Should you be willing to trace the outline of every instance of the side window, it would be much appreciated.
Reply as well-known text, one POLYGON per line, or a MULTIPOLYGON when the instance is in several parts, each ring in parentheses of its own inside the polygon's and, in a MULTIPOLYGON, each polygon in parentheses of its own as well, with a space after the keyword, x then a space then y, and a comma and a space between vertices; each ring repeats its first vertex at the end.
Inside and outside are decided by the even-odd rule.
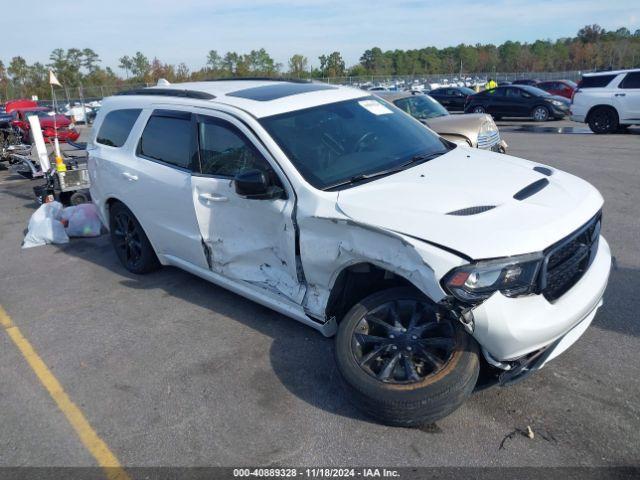
POLYGON ((201 173, 209 175, 235 177, 238 173, 248 170, 255 169, 270 173, 271 168, 268 163, 245 136, 235 127, 227 122, 209 119, 198 124, 199 149, 200 153, 201 173))
POLYGON ((506 89, 506 97, 513 98, 519 98, 521 97, 520 90, 513 88, 510 88, 506 89))
POLYGON ((115 147, 121 147, 125 143, 134 124, 141 112, 141 109, 123 109, 111 111, 107 114, 104 119, 96 138, 96 142, 105 145, 115 147))
POLYGON ((149 119, 142 134, 138 148, 138 154, 153 160, 158 160, 182 168, 191 169, 191 150, 193 136, 191 120, 188 115, 165 116, 153 114, 149 119))
POLYGON ((630 89, 640 89, 640 72, 629 72, 625 77, 621 83, 619 88, 630 89))
POLYGON ((401 109, 407 113, 411 114, 411 106, 410 101, 409 103, 410 98, 404 98, 402 99, 396 100, 394 103, 397 107, 401 109))
POLYGON ((583 76, 579 84, 579 88, 585 89, 588 88, 600 88, 605 87, 618 75, 612 74, 605 75, 583 76))

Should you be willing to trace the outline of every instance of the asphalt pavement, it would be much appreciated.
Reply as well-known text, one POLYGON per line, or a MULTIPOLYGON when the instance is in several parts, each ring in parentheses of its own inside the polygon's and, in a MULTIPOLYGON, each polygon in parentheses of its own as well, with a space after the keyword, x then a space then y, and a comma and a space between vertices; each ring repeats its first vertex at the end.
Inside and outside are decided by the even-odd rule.
MULTIPOLYGON (((578 131, 557 132, 552 128, 585 126, 565 121, 544 124, 553 130, 538 131, 531 122, 499 122, 511 154, 548 164, 585 178, 601 191, 605 199, 603 231, 617 260, 603 304, 591 328, 573 347, 526 381, 510 388, 492 388, 475 393, 464 406, 445 419, 419 430, 385 427, 359 414, 342 391, 333 358, 332 342, 308 327, 172 267, 142 277, 129 274, 119 263, 106 236, 93 239, 74 239, 67 245, 20 249, 27 223, 36 206, 31 190, 34 183, 0 169, 0 303, 100 438, 124 466, 236 466, 240 465, 317 466, 589 466, 638 465, 640 438, 640 232, 640 128, 625 134, 598 136, 578 131), (534 439, 517 434, 503 441, 511 431, 533 429, 534 439)), ((0 331, 0 466, 93 466, 96 461, 9 337, 0 331)))

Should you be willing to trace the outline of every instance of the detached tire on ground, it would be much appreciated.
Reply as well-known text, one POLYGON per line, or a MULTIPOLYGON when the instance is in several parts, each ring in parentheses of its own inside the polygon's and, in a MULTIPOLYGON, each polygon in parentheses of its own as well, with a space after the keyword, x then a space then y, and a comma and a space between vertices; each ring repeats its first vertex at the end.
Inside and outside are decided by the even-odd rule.
POLYGON ((456 323, 439 315, 436 306, 428 299, 414 289, 402 287, 387 290, 373 294, 356 304, 347 314, 339 325, 335 346, 336 361, 353 403, 367 414, 385 424, 408 427, 431 423, 446 416, 458 408, 471 394, 476 384, 479 372, 478 348, 475 340, 456 323))
POLYGON ((140 224, 134 215, 124 204, 117 202, 111 206, 109 214, 110 232, 111 240, 117 255, 124 267, 129 271, 136 274, 142 274, 151 272, 159 268, 160 264, 153 248, 140 224))

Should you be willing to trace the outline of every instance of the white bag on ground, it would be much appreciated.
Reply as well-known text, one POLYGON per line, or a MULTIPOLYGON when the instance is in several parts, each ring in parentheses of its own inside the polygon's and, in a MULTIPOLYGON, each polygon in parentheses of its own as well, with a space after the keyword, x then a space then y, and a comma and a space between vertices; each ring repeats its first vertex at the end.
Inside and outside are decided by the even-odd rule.
POLYGON ((62 220, 68 222, 66 228, 66 232, 69 237, 94 237, 100 235, 102 225, 95 205, 90 203, 85 203, 75 206, 64 208, 62 212, 62 220))
POLYGON ((32 214, 28 226, 28 231, 23 243, 22 248, 28 248, 53 243, 58 244, 69 243, 69 238, 64 227, 60 220, 63 208, 61 203, 57 202, 50 202, 42 205, 32 214))

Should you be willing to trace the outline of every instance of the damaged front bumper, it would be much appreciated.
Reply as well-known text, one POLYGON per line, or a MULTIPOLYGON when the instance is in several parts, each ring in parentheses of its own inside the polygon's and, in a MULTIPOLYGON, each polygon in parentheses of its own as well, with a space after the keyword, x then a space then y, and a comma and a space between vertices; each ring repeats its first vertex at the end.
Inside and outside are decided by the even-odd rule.
POLYGON ((611 264, 611 255, 609 246, 604 238, 600 237, 598 251, 590 268, 572 288, 555 302, 549 302, 541 294, 514 298, 509 298, 498 292, 471 311, 473 318, 473 335, 481 346, 488 363, 506 371, 501 382, 510 383, 520 376, 527 374, 540 368, 571 346, 588 328, 602 302, 602 298, 608 281, 611 264))
POLYGON ((508 145, 505 140, 501 139, 501 140, 492 146, 491 146, 490 150, 497 153, 506 153, 508 145))
POLYGON ((543 367, 550 361, 565 351, 578 340, 590 325, 598 309, 603 303, 602 298, 597 305, 589 315, 565 335, 548 346, 532 353, 514 362, 505 363, 496 361, 487 351, 483 349, 483 354, 489 363, 505 371, 498 376, 498 383, 502 386, 508 386, 520 382, 530 375, 543 367))

